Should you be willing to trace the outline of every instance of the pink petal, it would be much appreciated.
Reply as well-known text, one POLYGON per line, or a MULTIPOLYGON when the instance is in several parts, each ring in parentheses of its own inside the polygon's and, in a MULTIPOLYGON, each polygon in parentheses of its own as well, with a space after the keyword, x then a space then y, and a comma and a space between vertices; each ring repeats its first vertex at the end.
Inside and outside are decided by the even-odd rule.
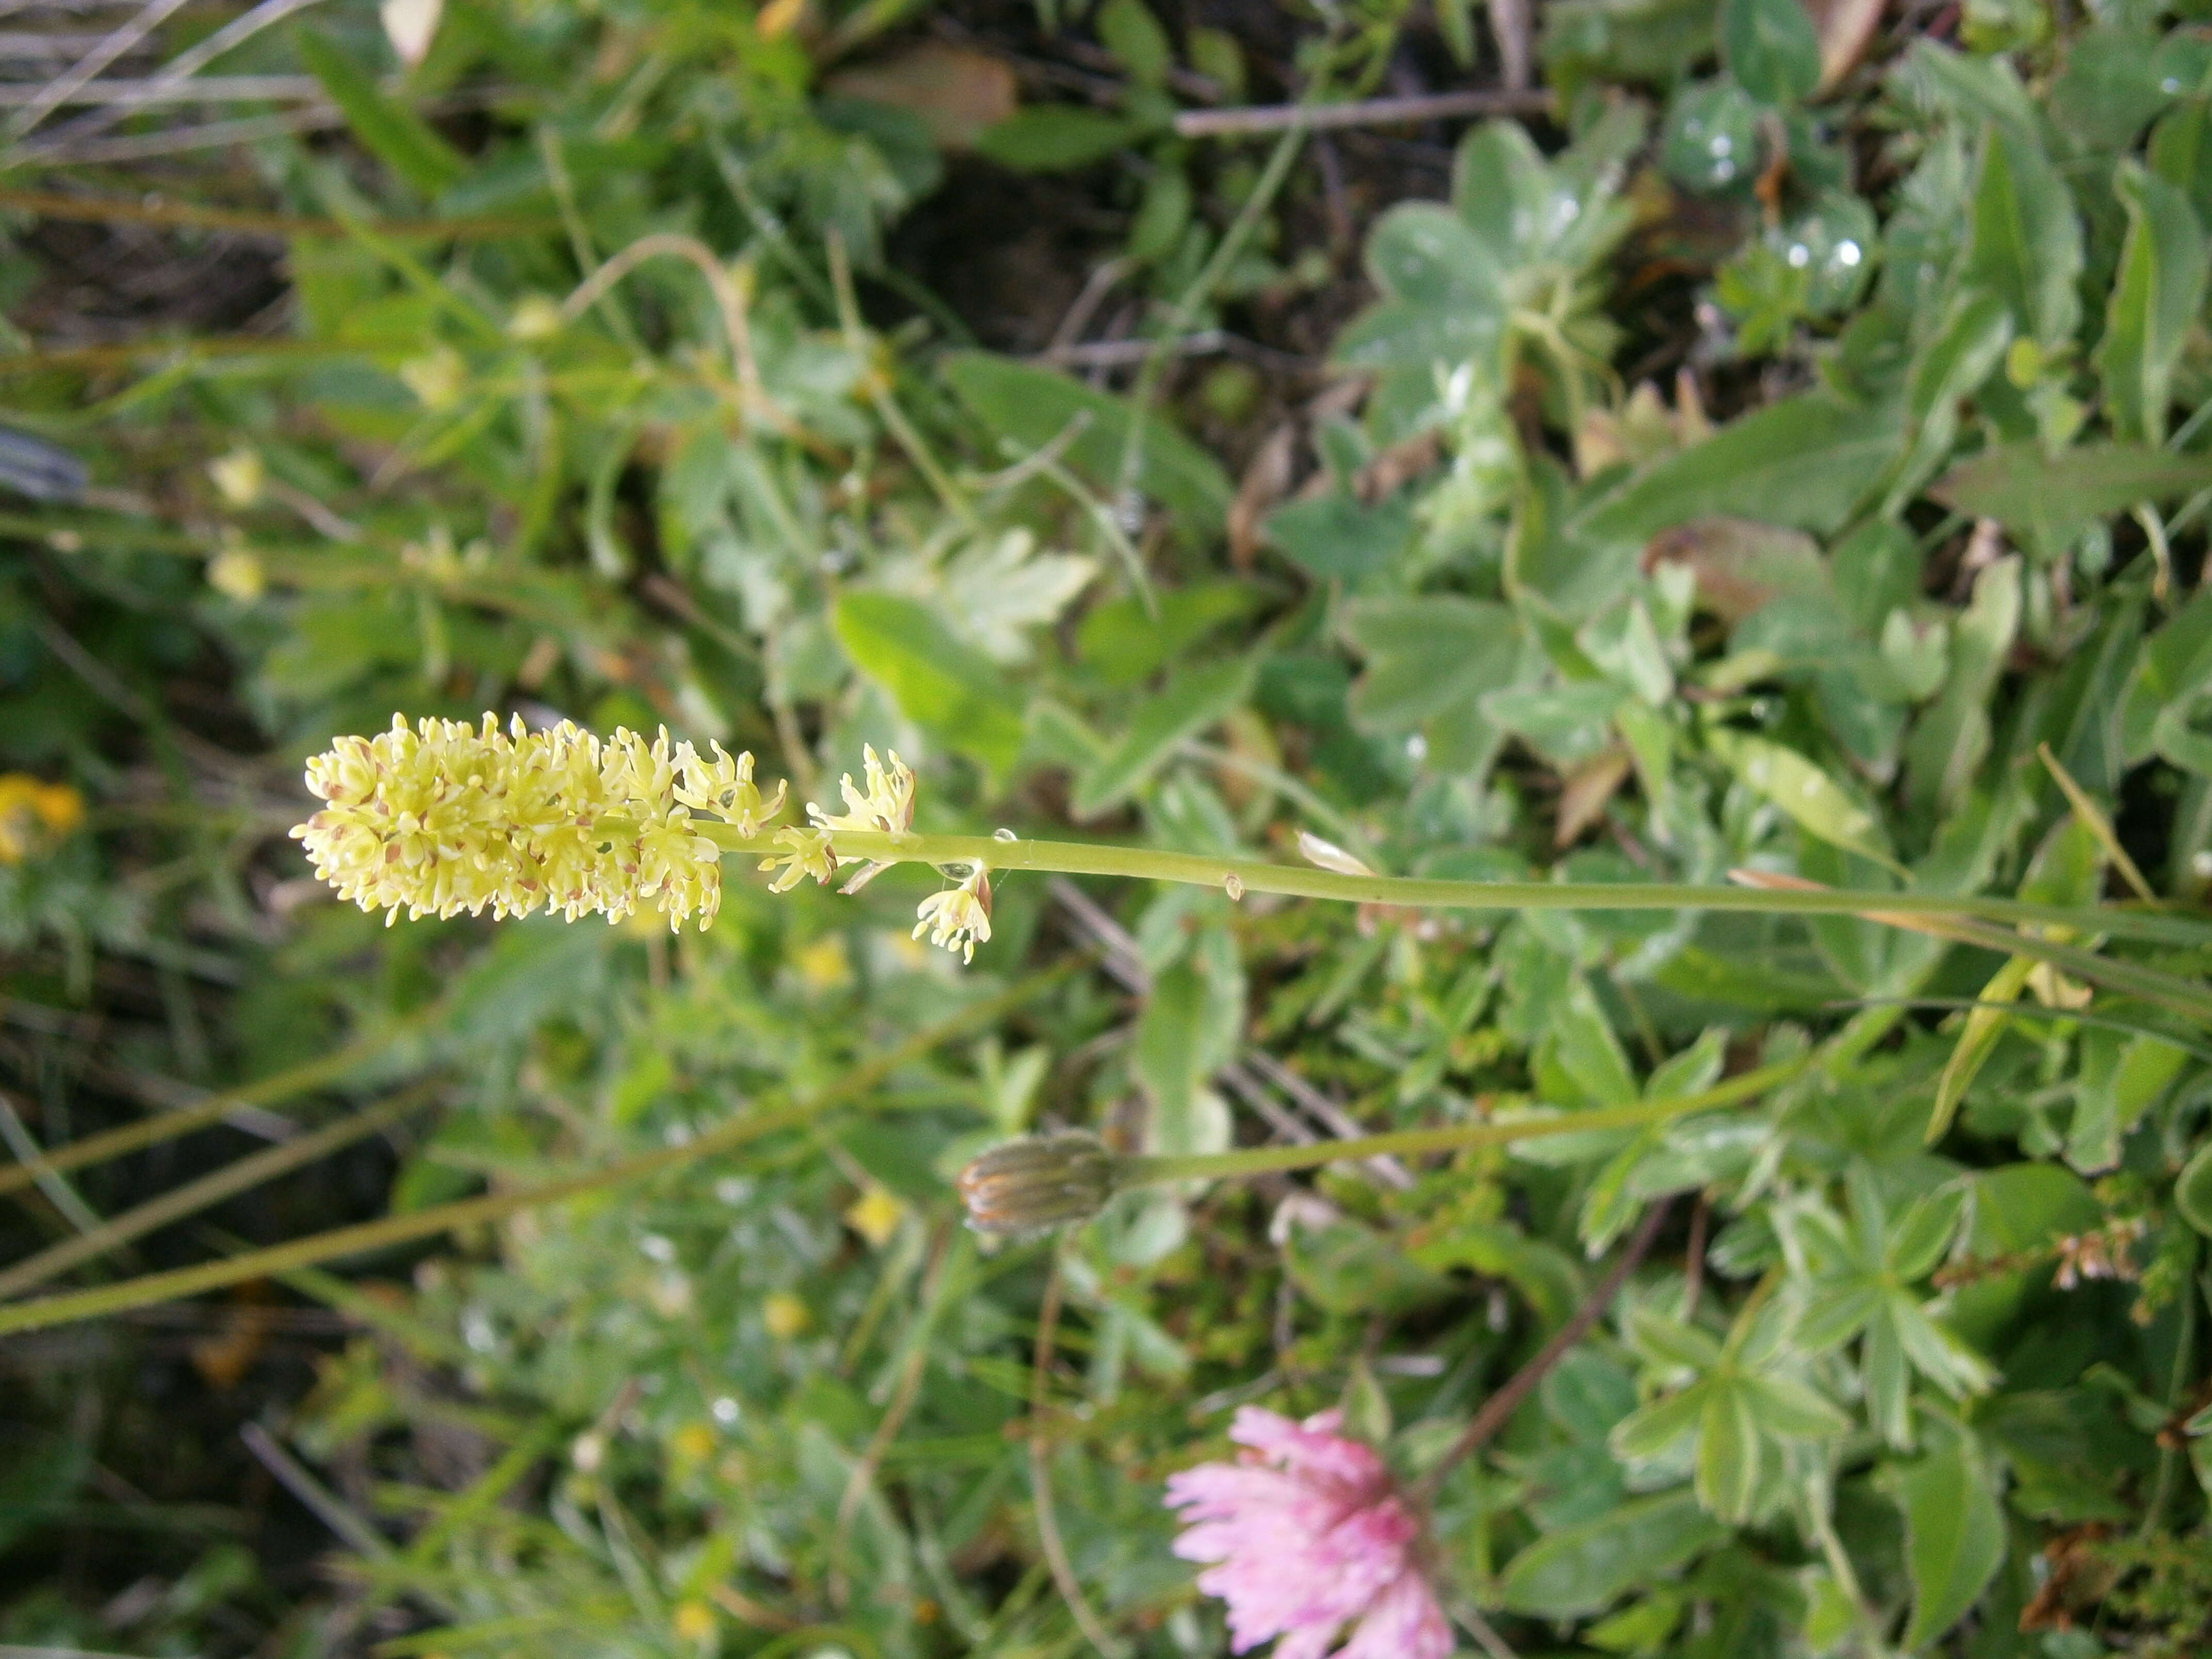
POLYGON ((1335 1659, 1448 1659, 1455 1645, 1449 1627, 1426 1582, 1417 1573, 1409 1571, 1374 1601, 1350 1641, 1335 1655, 1335 1659))

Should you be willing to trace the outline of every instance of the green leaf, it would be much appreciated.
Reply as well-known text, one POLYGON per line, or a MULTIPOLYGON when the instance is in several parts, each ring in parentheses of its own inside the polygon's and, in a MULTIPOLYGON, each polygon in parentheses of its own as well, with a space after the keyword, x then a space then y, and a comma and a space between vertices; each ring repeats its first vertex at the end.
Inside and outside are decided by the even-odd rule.
POLYGON ((1701 1512, 1690 1494, 1676 1492, 1626 1503, 1598 1519, 1551 1534, 1521 1552, 1510 1564, 1498 1586, 1501 1603, 1510 1611, 1540 1619, 1569 1619, 1600 1611, 1620 1595, 1680 1565, 1723 1537, 1726 1530, 1701 1512))
POLYGON ((1695 1464, 1695 1490, 1699 1499, 1710 1512, 1723 1521, 1739 1523, 1750 1518, 1759 1493, 1765 1448, 1746 1391, 1732 1380, 1711 1385, 1700 1416, 1695 1464))
POLYGON ((1164 690, 1133 711, 1121 738, 1078 779, 1071 807, 1078 818, 1092 818, 1122 803, 1170 761, 1178 745, 1224 719, 1249 698, 1258 660, 1250 656, 1181 672, 1164 690))
POLYGON ((1269 514, 1261 526, 1267 544, 1317 580, 1355 581, 1397 568, 1415 537, 1416 526, 1411 503, 1401 494, 1369 507, 1348 494, 1333 491, 1316 499, 1291 501, 1269 514))
POLYGON ((2131 160, 2123 160, 2115 173, 2114 192, 2126 209, 2129 226, 2117 278, 2108 302, 2104 334, 2094 354, 2116 436, 2156 445, 2165 441, 2173 370, 2196 319, 2209 270, 2206 238, 2185 194, 2131 160))
POLYGON ((413 190, 433 198, 457 182, 467 170, 467 161, 410 107, 386 96, 370 73, 342 47, 316 30, 302 27, 296 32, 296 46, 302 61, 344 115, 354 136, 413 190))
POLYGON ((1960 403, 1981 386, 1996 367, 2014 337, 2012 309, 1998 296, 1984 289, 1968 288, 1956 295, 1940 328, 1917 356, 1907 380, 1907 416, 1913 431, 1912 443, 1886 505, 1899 508, 1948 455, 1960 429, 1960 403))
POLYGON ((16 1540, 55 1511, 69 1505, 93 1469, 94 1456, 89 1437, 78 1434, 58 1434, 36 1441, 21 1429, 11 1432, 9 1462, 0 1471, 0 1553, 8 1550, 16 1540))
POLYGON ((1771 106, 1789 106, 1802 101, 1818 86, 1820 72, 1820 46, 1811 20, 1798 0, 1721 0, 1718 30, 1724 60, 1735 80, 1755 98, 1771 106))
POLYGON ((1984 131, 1982 164, 1972 201, 1971 239, 1963 270, 1965 280, 1999 295, 2012 307, 2020 332, 2054 350, 2070 341, 2079 314, 2078 283, 2083 264, 2083 238, 2070 196, 2059 173, 2034 140, 2010 125, 1991 125, 1984 131))
POLYGON ((2153 130, 2146 157, 2155 175, 2180 191, 2191 204, 2201 223, 2212 222, 2212 105, 2199 98, 2191 98, 2167 112, 2153 130))
POLYGON ((899 595, 852 590, 838 598, 832 622, 838 641, 860 672, 883 686, 906 716, 949 745, 1000 775, 1011 768, 1021 747, 1024 732, 1021 696, 1002 680, 981 654, 963 642, 926 605, 899 595))
POLYGON ((2209 1143, 2197 1151, 2184 1168, 2177 1180, 2173 1194, 2176 1207, 2185 1220, 2199 1232, 2212 1237, 2212 1143, 2209 1143))
POLYGON ((1448 209, 1428 204, 1406 204, 1389 210, 1370 234, 1364 254, 1368 273, 1385 299, 1357 317, 1339 336, 1332 356, 1347 366, 1401 371, 1424 376, 1467 362, 1477 363, 1494 380, 1504 339, 1507 306, 1502 272, 1492 252, 1467 222, 1448 209))
POLYGON ((1520 629, 1510 609, 1501 605, 1435 593, 1417 598, 1354 601, 1346 607, 1343 633, 1366 659, 1366 669, 1352 690, 1349 704, 1352 720, 1363 729, 1387 735, 1407 732, 1439 713, 1473 702, 1486 692, 1512 684, 1520 653, 1520 629))
POLYGON ((1243 981, 1231 955, 1225 969, 1185 959, 1159 975, 1136 1026, 1131 1050, 1131 1065, 1151 1097, 1152 1109, 1146 1139, 1146 1151, 1170 1156, 1222 1150, 1226 1144, 1227 1119, 1209 1124, 1197 1105, 1202 1085, 1234 1052, 1243 1021, 1243 981))
POLYGON ((1899 867, 1880 844, 1881 831, 1877 819, 1820 769, 1793 750, 1765 739, 1717 726, 1706 733, 1707 744, 1748 789, 1769 800, 1807 832, 1821 840, 1894 869, 1899 867))
POLYGON ((985 129, 975 140, 977 153, 1014 171, 1038 173, 1073 170, 1103 160, 1128 145, 1137 135, 1131 124, 1121 117, 1103 111, 1066 104, 1049 104, 1026 107, 985 129))
POLYGON ((1914 1591, 1912 1613, 1902 1640, 1906 1650, 1917 1649, 1942 1635, 1971 1609, 2001 1565, 2006 1548, 2002 1514, 1969 1440, 1954 1430, 1913 1462, 1887 1465, 1879 1479, 1904 1514, 1907 1533, 1906 1565, 1914 1591))
POLYGON ((1637 1307, 1628 1316, 1626 1335, 1632 1346, 1652 1364, 1701 1371, 1711 1370, 1721 1362, 1721 1346, 1707 1332, 1648 1307, 1637 1307))
POLYGON ((1455 1293, 1453 1281, 1421 1267, 1374 1229, 1346 1219, 1292 1227, 1283 1250, 1285 1271, 1300 1292, 1322 1310, 1341 1316, 1364 1317, 1396 1314, 1449 1300, 1455 1293))
POLYGON ((2166 501, 2212 484, 2212 455, 2176 453, 2148 447, 2112 443, 2081 446, 2051 456, 2036 441, 2029 441, 1988 450, 1954 467, 1929 491, 1942 504, 1976 516, 1994 519, 2014 534, 2054 550, 2067 547, 2092 521, 2126 511, 2138 503, 2166 501))
POLYGON ((2020 1163, 1975 1173, 1968 1177, 1972 1202, 1971 1251, 1976 1258, 2009 1255, 2043 1249, 2058 1234, 2081 1231, 2098 1224, 2103 1211, 2084 1182, 2071 1171, 2053 1163, 2020 1163))
MULTIPOLYGON (((1116 490, 1131 416, 1127 400, 1097 391, 1060 374, 983 352, 956 352, 943 360, 941 372, 961 403, 1023 457, 1062 440, 1066 465, 1103 492, 1116 490)), ((1137 487, 1163 507, 1181 529, 1195 538, 1210 539, 1221 532, 1234 489, 1218 462, 1159 416, 1146 416, 1142 423, 1142 453, 1137 487)))
POLYGON ((1679 1393, 1655 1400, 1634 1410, 1616 1425, 1607 1438, 1613 1454, 1625 1462, 1649 1462, 1661 1457, 1683 1438, 1695 1431, 1713 1385, 1698 1382, 1679 1393))
POLYGON ((1146 87, 1163 87, 1172 62, 1171 46, 1164 29, 1140 0, 1106 0, 1096 16, 1096 27, 1101 43, 1119 59, 1133 81, 1146 87))
POLYGON ((1134 686, 1220 628, 1249 614, 1263 601, 1252 583, 1228 580, 1211 580, 1155 592, 1151 607, 1135 594, 1095 605, 1085 611, 1075 634, 1076 651, 1084 666, 1112 688, 1134 686))
MULTIPOLYGON (((1983 1006, 1968 1011, 1959 1037, 1940 1077, 1924 1138, 1932 1146, 1947 1132, 1966 1091, 2005 1030, 2008 1018, 2002 1007, 1983 1006)), ((2027 957, 2009 957, 1984 985, 1976 1000, 1983 1004, 2007 1004, 2015 1001, 2026 987, 2036 962, 2027 957)))
POLYGON ((1894 455, 1901 439, 1899 411, 1857 405, 1821 391, 1790 397, 1731 422, 1699 444, 1656 461, 1577 516, 1568 532, 1588 541, 1644 542, 1660 532, 1707 516, 1732 516, 1828 534, 1838 530, 1894 455))
POLYGON ((1744 1375, 1736 1385, 1746 1395, 1754 1419, 1761 1431, 1779 1440, 1822 1439, 1850 1431, 1851 1419, 1808 1385, 1785 1377, 1771 1375, 1744 1375))
POLYGON ((1904 1282, 1913 1282, 1930 1273, 1956 1232, 1965 1200, 1965 1190, 1954 1183, 1920 1197, 1889 1230, 1885 1240, 1883 1259, 1886 1269, 1904 1282))
POLYGON ((1978 575, 1969 607, 1953 622, 1948 676, 1937 702, 1923 714, 1908 742, 1905 757, 1910 796, 1915 806, 1924 811, 1948 810, 1964 801, 1991 744, 1989 702, 2019 628, 2022 606, 2021 558, 2012 554, 1987 567, 1978 575))
POLYGON ((2067 1164, 2086 1175, 2112 1170, 2120 1162, 2121 1143, 2144 1114, 2163 1094, 2189 1060, 2185 1049, 2151 1035, 2094 1030, 2084 1033, 2075 1110, 2064 1155, 2067 1164))

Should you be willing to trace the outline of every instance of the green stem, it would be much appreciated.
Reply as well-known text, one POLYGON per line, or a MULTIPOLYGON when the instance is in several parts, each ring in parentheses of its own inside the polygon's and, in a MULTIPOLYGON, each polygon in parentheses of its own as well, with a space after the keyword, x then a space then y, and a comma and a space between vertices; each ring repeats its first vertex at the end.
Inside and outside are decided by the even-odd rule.
POLYGON ((406 1029, 422 1024, 418 1016, 398 1030, 363 1038, 329 1054, 250 1084, 214 1093, 192 1106, 149 1118, 47 1152, 34 1161, 0 1168, 0 1196, 21 1189, 49 1172, 63 1172, 120 1156, 212 1125, 242 1106, 264 1106, 333 1083, 394 1042, 406 1029))
MULTIPOLYGON (((2182 1277, 2183 1288, 2175 1348, 2165 1404, 2170 1416, 2181 1411, 2188 1384, 2196 1339, 2196 1316, 2199 1290, 2197 1281, 2197 1267, 2202 1248, 2192 1237, 2190 1243, 2188 1267, 2182 1277)), ((2181 1455, 2179 1447, 2162 1443, 2153 1491, 2136 1536, 2137 1543, 2147 1541, 2159 1528, 2173 1490, 2181 1455)))
POLYGON ((281 1176, 381 1130, 428 1103, 441 1085, 434 1082, 415 1085, 364 1111, 216 1170, 0 1270, 0 1297, 14 1297, 146 1234, 281 1176))
POLYGON ((1122 1187, 1279 1172, 1387 1154, 1408 1156, 1498 1146, 1550 1136, 1646 1127, 1694 1113, 1740 1104, 1801 1076, 1820 1062, 1820 1054, 1810 1053, 1749 1071, 1705 1091, 1674 1098, 1519 1121, 1455 1125, 1300 1145, 1255 1147, 1212 1154, 1133 1157, 1119 1161, 1116 1184, 1122 1187))
MULTIPOLYGON (((2197 920, 2115 906, 2071 908, 1986 896, 1638 883, 1480 882, 1346 873, 1257 860, 1188 854, 1129 845, 958 836, 839 831, 833 844, 842 861, 984 866, 994 872, 1027 872, 1127 878, 1364 904, 1493 911, 1704 910, 1776 914, 1972 918, 2000 924, 2064 927, 2081 933, 2197 946, 2212 945, 2212 927, 2197 920)), ((771 835, 746 838, 732 827, 694 818, 689 827, 730 851, 775 857, 779 852, 771 835)), ((1994 948, 2029 955, 2043 940, 2008 936, 1994 948)))
POLYGON ((1066 977, 1064 969, 1032 976, 1006 994, 975 1004, 849 1072, 822 1091, 793 1104, 734 1119, 681 1146, 659 1148, 581 1174, 335 1230, 227 1259, 143 1276, 98 1288, 0 1307, 0 1336, 97 1317, 408 1243, 504 1218, 521 1211, 631 1182, 728 1151, 763 1136, 802 1126, 822 1111, 851 1103, 943 1042, 991 1024, 1066 977))
POLYGON ((1146 422, 1177 339, 1187 331, 1198 308, 1211 296, 1252 235, 1284 183, 1309 131, 1302 113, 1299 120, 1282 134, 1254 187, 1205 266, 1178 299, 1162 331, 1143 362, 1129 400, 1129 425, 1118 468, 1115 507, 1132 498, 1141 474, 1146 422))

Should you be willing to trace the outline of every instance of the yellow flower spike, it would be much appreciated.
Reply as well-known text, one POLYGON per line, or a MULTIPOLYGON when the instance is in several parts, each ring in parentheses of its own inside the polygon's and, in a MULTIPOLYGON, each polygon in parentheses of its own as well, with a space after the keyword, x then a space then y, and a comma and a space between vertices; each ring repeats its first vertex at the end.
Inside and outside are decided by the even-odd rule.
POLYGON ((410 727, 402 716, 376 738, 345 737, 307 764, 307 786, 326 805, 295 830, 320 878, 365 910, 384 909, 387 919, 491 912, 501 919, 550 908, 572 921, 591 913, 619 921, 647 904, 676 928, 696 915, 702 927, 713 920, 720 900, 719 848, 691 826, 694 810, 755 833, 762 810, 747 755, 702 763, 689 744, 672 746, 665 731, 653 742, 623 728, 603 740, 568 723, 532 732, 516 720, 505 732, 488 714, 480 725, 425 718, 410 727))
POLYGON ((932 944, 963 955, 963 962, 972 963, 975 945, 991 939, 991 890, 986 870, 979 866, 957 887, 927 896, 916 908, 919 919, 911 935, 918 940, 927 930, 932 944))

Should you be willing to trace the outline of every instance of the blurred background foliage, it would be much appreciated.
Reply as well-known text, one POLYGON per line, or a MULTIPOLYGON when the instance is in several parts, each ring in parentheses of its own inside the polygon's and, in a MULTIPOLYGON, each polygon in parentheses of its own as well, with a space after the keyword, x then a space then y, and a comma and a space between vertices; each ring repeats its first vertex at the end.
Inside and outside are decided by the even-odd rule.
MULTIPOLYGON (((396 0, 46 1, 7 10, 0 576, 0 1123, 15 1159, 196 1104, 222 1124, 9 1193, 5 1294, 64 1276, 46 1250, 92 1234, 67 1276, 88 1284, 675 1147, 750 1110, 819 1101, 795 1129, 449 1240, 0 1344, 0 1644, 142 1655, 1202 1656, 1227 1640, 1169 1545, 1160 1480, 1213 1451, 1235 1405, 1332 1406, 1413 1471, 1572 1308, 1644 1204, 1675 1212, 1623 1302, 1438 1501, 1437 1570, 1471 1636, 1520 1654, 2185 1656, 2210 1644, 2208 1034, 2174 1013, 1989 950, 1835 917, 1425 915, 1012 878, 972 969, 907 937, 921 877, 776 898, 735 876, 714 930, 381 921, 326 902, 289 843, 304 756, 405 713, 653 727, 750 749, 805 795, 887 743, 921 770, 924 828, 1088 833, 1291 859, 1301 830, 1398 874, 1715 883, 1739 866, 1860 888, 2201 904, 2212 883, 2212 42, 2195 0, 1618 0, 1099 1, 396 0), (988 1248, 958 1226, 950 1176, 995 1138, 1070 1124, 1156 1152, 1662 1099, 1845 1033, 1845 1056, 1746 1111, 1498 1152, 1131 1199, 1061 1242, 988 1248), (185 1187, 290 1147, 248 1191, 185 1187), (136 1206, 184 1188, 203 1196, 119 1238, 136 1206)), ((2190 979, 2204 951, 2129 947, 2190 979)))

